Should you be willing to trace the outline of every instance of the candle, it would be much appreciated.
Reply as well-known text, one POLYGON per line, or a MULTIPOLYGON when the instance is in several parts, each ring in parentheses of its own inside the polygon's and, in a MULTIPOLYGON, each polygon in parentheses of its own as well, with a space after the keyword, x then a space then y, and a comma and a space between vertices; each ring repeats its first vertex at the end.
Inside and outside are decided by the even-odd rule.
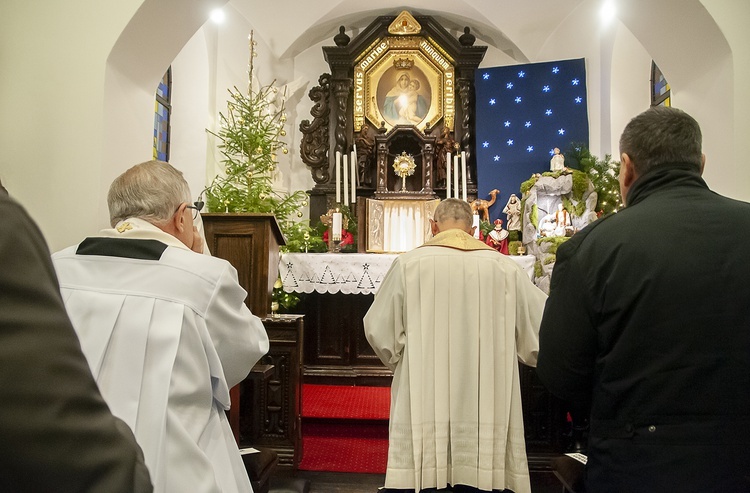
POLYGON ((341 164, 341 152, 336 150, 336 162, 335 173, 336 195, 336 202, 338 205, 341 201, 341 197, 340 178, 339 176, 341 164))
POLYGON ((459 159, 458 155, 455 155, 453 164, 454 168, 453 170, 454 172, 453 195, 454 199, 459 197, 459 159))
POLYGON ((332 237, 333 241, 341 241, 342 233, 342 213, 338 212, 334 212, 332 216, 332 237))
POLYGON ((356 150, 353 150, 351 154, 351 161, 350 165, 351 169, 351 203, 356 203, 356 189, 358 182, 357 168, 356 155, 356 150))
POLYGON ((452 172, 451 153, 447 151, 446 162, 446 198, 451 198, 451 174, 452 172))
POLYGON ((465 202, 467 199, 467 172, 466 155, 465 151, 461 151, 462 171, 462 198, 465 202))
POLYGON ((473 218, 474 236, 477 239, 481 238, 480 237, 480 218, 479 214, 475 214, 474 213, 473 218))
POLYGON ((348 164, 347 162, 348 158, 345 153, 343 156, 343 190, 344 204, 349 205, 349 192, 348 171, 348 164))

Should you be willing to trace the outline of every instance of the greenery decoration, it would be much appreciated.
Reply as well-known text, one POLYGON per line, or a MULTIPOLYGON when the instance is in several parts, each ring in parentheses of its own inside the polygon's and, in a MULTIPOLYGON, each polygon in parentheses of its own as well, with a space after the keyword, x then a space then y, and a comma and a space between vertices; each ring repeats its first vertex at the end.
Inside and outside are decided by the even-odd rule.
POLYGON ((598 199, 595 210, 598 215, 606 214, 619 210, 623 205, 620 195, 618 175, 620 163, 612 160, 611 155, 607 154, 602 160, 593 155, 585 145, 573 143, 570 150, 566 151, 566 158, 569 156, 578 163, 580 170, 588 175, 598 195, 598 199))
MULTIPOLYGON (((326 251, 319 236, 313 234, 308 221, 302 220, 303 214, 302 209, 308 205, 308 195, 302 190, 290 192, 274 188, 274 180, 277 170, 279 153, 288 154, 287 144, 282 140, 287 134, 285 128, 287 117, 285 111, 286 93, 275 86, 275 81, 268 85, 257 87, 253 83, 253 67, 256 43, 251 32, 249 39, 248 87, 246 92, 240 91, 236 86, 228 90, 229 94, 226 113, 219 113, 220 128, 217 132, 207 131, 218 139, 218 147, 223 157, 221 161, 222 170, 203 191, 209 212, 236 212, 269 213, 275 216, 287 242, 282 251, 285 251, 326 251)), ((294 308, 296 295, 284 293, 280 286, 275 288, 272 297, 284 308, 294 308)))

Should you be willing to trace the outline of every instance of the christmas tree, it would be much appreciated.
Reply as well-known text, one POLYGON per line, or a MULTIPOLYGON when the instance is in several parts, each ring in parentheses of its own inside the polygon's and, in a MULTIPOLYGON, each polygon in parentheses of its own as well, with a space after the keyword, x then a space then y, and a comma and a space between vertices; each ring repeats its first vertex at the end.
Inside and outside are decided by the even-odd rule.
POLYGON ((219 113, 220 129, 216 132, 208 131, 219 139, 218 147, 222 155, 222 171, 204 191, 208 210, 212 212, 245 212, 274 214, 286 238, 302 235, 310 229, 298 221, 303 217, 302 208, 307 206, 308 197, 304 191, 289 192, 273 188, 278 165, 278 153, 288 154, 286 143, 281 140, 286 134, 285 91, 276 87, 275 82, 257 89, 253 88, 253 64, 256 44, 252 31, 249 38, 250 50, 247 93, 243 93, 236 86, 229 90, 230 98, 227 103, 227 113, 219 113))

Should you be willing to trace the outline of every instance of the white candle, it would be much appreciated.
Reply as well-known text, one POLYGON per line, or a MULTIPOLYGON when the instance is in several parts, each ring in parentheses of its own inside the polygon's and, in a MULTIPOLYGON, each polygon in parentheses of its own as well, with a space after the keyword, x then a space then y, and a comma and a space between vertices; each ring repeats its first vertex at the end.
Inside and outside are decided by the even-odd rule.
POLYGON ((474 213, 473 218, 474 236, 477 239, 481 238, 480 237, 480 218, 479 214, 475 214, 474 213))
POLYGON ((455 155, 453 164, 454 168, 453 170, 454 172, 453 195, 451 195, 455 198, 459 198, 459 155, 455 155))
POLYGON ((341 241, 342 233, 342 213, 338 212, 334 212, 332 216, 332 241, 341 241))
POLYGON ((466 155, 465 151, 461 151, 462 171, 462 198, 465 202, 467 199, 467 172, 466 155))
POLYGON ((340 151, 336 151, 336 162, 335 173, 336 195, 336 202, 338 205, 341 201, 340 174, 339 176, 341 164, 341 155, 340 151))
POLYGON ((451 176, 452 170, 451 153, 447 151, 446 162, 446 198, 451 198, 451 176))
POLYGON ((345 153, 343 156, 343 192, 344 202, 348 207, 349 201, 349 192, 348 171, 348 164, 347 162, 348 158, 345 153))
POLYGON ((350 165, 351 169, 351 203, 356 203, 356 189, 358 181, 357 168, 356 153, 354 149, 351 154, 351 161, 350 165))

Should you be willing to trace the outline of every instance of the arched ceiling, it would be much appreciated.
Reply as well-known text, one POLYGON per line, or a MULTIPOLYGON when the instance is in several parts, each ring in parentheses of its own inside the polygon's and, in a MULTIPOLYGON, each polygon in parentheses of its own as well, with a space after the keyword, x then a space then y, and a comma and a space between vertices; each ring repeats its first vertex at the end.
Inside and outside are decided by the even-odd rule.
POLYGON ((277 0, 270 2, 255 0, 231 0, 230 4, 246 18, 279 59, 293 58, 311 46, 333 38, 341 25, 345 26, 347 34, 356 35, 377 17, 383 15, 396 15, 404 9, 416 14, 433 16, 447 29, 461 35, 465 26, 469 26, 480 42, 496 48, 519 62, 527 62, 533 58, 549 36, 580 4, 591 0, 537 0, 533 2, 519 2, 515 0, 434 0, 430 1, 416 0, 405 6, 397 0, 384 0, 376 4, 376 8, 370 8, 360 1, 350 0, 321 0, 317 2, 300 2, 296 0, 277 0))

